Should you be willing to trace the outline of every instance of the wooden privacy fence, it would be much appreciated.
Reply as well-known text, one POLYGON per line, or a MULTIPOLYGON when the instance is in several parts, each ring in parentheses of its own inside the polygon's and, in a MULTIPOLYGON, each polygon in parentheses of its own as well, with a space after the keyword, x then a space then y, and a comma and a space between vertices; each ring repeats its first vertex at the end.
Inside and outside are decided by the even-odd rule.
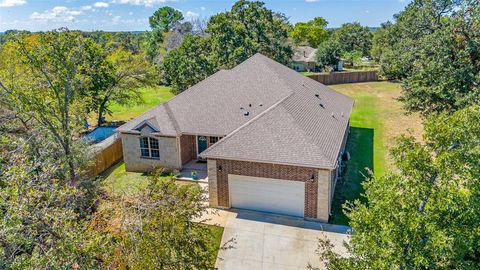
POLYGON ((119 161, 122 160, 123 156, 122 144, 122 140, 115 137, 114 142, 104 148, 100 148, 97 152, 95 156, 95 164, 91 166, 90 173, 93 177, 103 172, 119 161))
POLYGON ((326 85, 337 84, 352 83, 361 82, 378 81, 378 76, 377 71, 359 71, 357 72, 335 72, 322 74, 318 74, 308 75, 308 77, 313 79, 321 83, 326 85))

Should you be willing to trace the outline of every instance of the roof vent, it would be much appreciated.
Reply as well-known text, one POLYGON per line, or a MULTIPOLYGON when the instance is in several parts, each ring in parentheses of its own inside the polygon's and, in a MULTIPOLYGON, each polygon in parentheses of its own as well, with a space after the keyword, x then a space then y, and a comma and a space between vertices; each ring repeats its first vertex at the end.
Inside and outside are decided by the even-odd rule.
POLYGON ((320 94, 315 94, 315 98, 316 97, 321 100, 320 96, 318 95, 320 94))
POLYGON ((247 112, 246 110, 244 113, 244 116, 248 116, 249 114, 248 110, 247 112))
POLYGON ((335 118, 334 113, 332 111, 331 115, 334 119, 335 118))
POLYGON ((252 104, 250 102, 249 107, 252 107, 252 104))
POLYGON ((321 106, 319 107, 325 108, 325 107, 322 103, 318 104, 321 106))
POLYGON ((240 110, 244 110, 244 108, 242 107, 240 107, 240 110))
POLYGON ((258 105, 261 107, 264 105, 261 103, 258 105))
POLYGON ((344 113, 342 111, 341 116, 342 117, 344 117, 344 113))

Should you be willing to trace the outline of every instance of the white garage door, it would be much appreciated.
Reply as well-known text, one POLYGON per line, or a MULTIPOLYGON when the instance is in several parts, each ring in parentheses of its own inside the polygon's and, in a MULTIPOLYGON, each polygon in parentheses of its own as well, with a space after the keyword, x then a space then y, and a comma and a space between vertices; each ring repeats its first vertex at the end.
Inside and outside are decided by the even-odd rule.
POLYGON ((229 174, 229 185, 231 206, 235 208, 240 208, 288 215, 304 217, 304 207, 305 191, 304 182, 267 178, 245 176, 229 174))

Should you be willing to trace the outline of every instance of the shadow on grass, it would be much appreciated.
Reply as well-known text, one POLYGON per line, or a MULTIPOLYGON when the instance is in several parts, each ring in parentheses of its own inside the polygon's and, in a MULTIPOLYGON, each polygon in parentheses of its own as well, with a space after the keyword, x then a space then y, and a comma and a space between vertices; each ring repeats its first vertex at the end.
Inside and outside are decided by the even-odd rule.
POLYGON ((368 174, 367 168, 373 171, 374 153, 374 130, 369 128, 351 127, 349 136, 347 142, 346 149, 350 154, 350 160, 345 162, 345 172, 343 177, 339 177, 336 184, 334 196, 332 204, 332 215, 330 218, 330 223, 342 225, 348 225, 349 220, 342 211, 342 205, 347 201, 353 201, 357 199, 364 200, 364 198, 360 196, 364 191, 361 184, 365 179, 368 174))

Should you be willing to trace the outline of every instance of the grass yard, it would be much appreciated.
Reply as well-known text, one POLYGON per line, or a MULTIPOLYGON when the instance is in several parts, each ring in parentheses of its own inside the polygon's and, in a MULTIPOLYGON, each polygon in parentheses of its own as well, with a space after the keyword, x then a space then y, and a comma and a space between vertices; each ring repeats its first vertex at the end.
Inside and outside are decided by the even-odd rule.
POLYGON ((141 91, 142 98, 144 102, 140 104, 132 105, 122 105, 114 103, 109 107, 113 114, 107 116, 107 121, 125 120, 129 120, 134 118, 140 115, 148 110, 165 101, 168 100, 174 96, 170 91, 170 87, 164 86, 154 87, 143 88, 139 91, 141 91))
POLYGON ((348 225, 348 218, 342 213, 342 205, 346 200, 351 201, 361 198, 360 194, 364 191, 361 184, 368 172, 365 168, 371 169, 375 176, 380 176, 392 168, 392 162, 387 151, 394 143, 396 137, 411 130, 414 136, 421 139, 422 129, 421 120, 418 115, 405 115, 400 103, 397 99, 401 91, 400 84, 389 82, 370 82, 353 84, 331 85, 330 87, 355 99, 355 104, 350 119, 351 129, 347 145, 347 149, 351 156, 351 160, 347 162, 346 180, 337 184, 332 207, 331 223, 348 225))
POLYGON ((103 187, 107 193, 122 195, 134 195, 140 191, 148 185, 148 178, 150 175, 149 173, 145 173, 129 172, 125 171, 125 165, 122 161, 108 170, 104 173, 105 179, 103 183, 103 187))

